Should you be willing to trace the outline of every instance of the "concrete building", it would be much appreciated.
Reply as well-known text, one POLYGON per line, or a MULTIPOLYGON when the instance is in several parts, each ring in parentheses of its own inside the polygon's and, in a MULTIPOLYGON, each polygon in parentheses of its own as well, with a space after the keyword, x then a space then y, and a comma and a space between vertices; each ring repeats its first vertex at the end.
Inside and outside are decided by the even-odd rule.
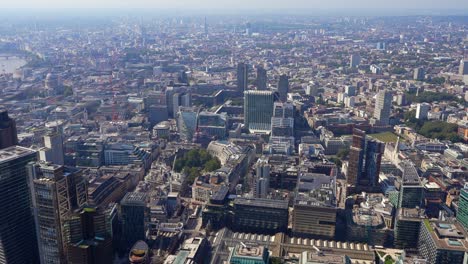
POLYGON ((294 236, 301 237, 309 237, 330 239, 334 239, 336 226, 336 216, 337 210, 336 206, 335 187, 335 178, 324 174, 312 173, 304 173, 299 175, 298 180, 296 198, 295 196, 292 217, 292 231, 294 236))
POLYGON ((256 91, 252 90, 244 92, 244 122, 246 127, 253 133, 270 133, 271 127, 271 119, 273 115, 274 96, 272 91, 256 91))
POLYGON ((365 144, 366 136, 364 131, 358 129, 354 129, 353 134, 352 143, 350 149, 349 160, 347 174, 347 183, 351 185, 356 185, 363 170, 364 159, 365 149, 365 144))
POLYGON ((462 59, 460 62, 459 71, 459 75, 468 75, 468 60, 466 59, 462 59))
POLYGON ((254 244, 250 243, 246 244, 242 243, 233 248, 231 252, 227 263, 232 264, 247 264, 245 263, 254 264, 269 264, 269 252, 267 247, 254 244))
POLYGON ((267 198, 268 192, 269 194, 270 182, 270 170, 271 166, 267 163, 267 161, 259 159, 261 160, 257 161, 256 168, 255 184, 254 195, 257 198, 267 198))
POLYGON ((30 191, 28 184, 27 164, 37 160, 35 151, 25 148, 17 146, 13 146, 0 150, 0 207, 2 211, 0 215, 0 263, 37 263, 31 260, 38 260, 39 256, 36 239, 33 215, 31 209, 32 205, 30 191))
POLYGON ((273 233, 286 230, 288 223, 288 202, 285 200, 278 200, 255 198, 239 198, 234 199, 233 210, 234 215, 233 218, 233 227, 237 230, 243 230, 258 233, 273 233))
POLYGON ((416 115, 416 119, 425 120, 427 120, 429 111, 430 109, 430 104, 426 103, 419 103, 417 104, 416 115))
POLYGON ((39 152, 39 158, 41 161, 50 162, 53 164, 60 165, 64 165, 64 161, 63 140, 62 135, 59 133, 50 133, 44 136, 44 140, 45 148, 42 148, 39 152))
POLYGON ((421 81, 424 80, 425 76, 425 72, 424 68, 419 67, 421 68, 416 68, 414 69, 413 78, 415 80, 421 81))
POLYGON ((87 202, 87 182, 82 176, 81 170, 75 168, 71 168, 45 163, 29 163, 28 170, 32 195, 32 202, 37 234, 37 238, 41 263, 66 263, 67 247, 65 231, 63 227, 67 219, 72 216, 74 211, 85 206, 87 202))
POLYGON ((373 117, 377 120, 379 125, 384 125, 384 126, 389 124, 389 119, 391 111, 392 95, 390 91, 384 90, 377 93, 375 106, 374 113, 373 117))
POLYGON ((428 264, 450 263, 451 264, 463 264, 468 262, 468 255, 465 253, 468 252, 468 246, 467 235, 462 226, 456 223, 452 223, 439 221, 430 221, 426 219, 423 222, 418 239, 418 252, 420 256, 425 258, 428 264))

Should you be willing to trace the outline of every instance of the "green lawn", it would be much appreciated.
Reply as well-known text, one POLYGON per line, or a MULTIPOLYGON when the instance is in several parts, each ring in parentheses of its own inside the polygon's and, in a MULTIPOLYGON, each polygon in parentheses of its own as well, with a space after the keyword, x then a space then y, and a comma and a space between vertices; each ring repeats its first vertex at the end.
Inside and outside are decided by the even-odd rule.
POLYGON ((386 143, 392 142, 396 142, 398 137, 398 136, 391 132, 382 132, 384 133, 370 134, 369 136, 386 143))

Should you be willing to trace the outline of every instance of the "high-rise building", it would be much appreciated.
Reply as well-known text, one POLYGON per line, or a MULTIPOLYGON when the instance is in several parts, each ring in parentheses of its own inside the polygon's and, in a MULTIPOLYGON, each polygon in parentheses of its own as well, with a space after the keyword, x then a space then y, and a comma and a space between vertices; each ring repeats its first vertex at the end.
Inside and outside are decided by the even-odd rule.
POLYGON ((31 186, 33 211, 36 225, 38 246, 41 263, 66 263, 66 258, 68 245, 65 241, 65 232, 63 228, 64 223, 72 214, 74 210, 81 208, 87 203, 87 194, 86 181, 81 174, 81 170, 48 163, 30 163, 28 166, 28 172, 31 186))
POLYGON ((125 250, 129 250, 133 246, 136 241, 142 240, 144 241, 146 237, 145 218, 147 213, 146 200, 146 193, 141 193, 131 192, 127 193, 120 203, 121 208, 122 230, 122 245, 125 250))
POLYGON ((0 149, 6 148, 14 145, 18 144, 17 132, 16 127, 16 122, 8 116, 8 113, 6 109, 1 109, 0 107, 0 149))
POLYGON ((464 230, 462 226, 456 223, 437 221, 430 221, 425 218, 420 226, 420 230, 418 240, 418 251, 419 255, 425 258, 427 264, 432 264, 447 263, 454 264, 465 264, 468 260, 468 255, 465 253, 468 252, 468 243, 466 231, 464 230))
POLYGON ((63 227, 65 235, 65 242, 67 242, 67 263, 72 264, 89 264, 112 263, 113 256, 112 239, 110 232, 112 228, 106 211, 100 208, 86 207, 80 213, 76 213, 71 217, 66 220, 63 227))
POLYGON ((273 92, 269 91, 259 91, 251 90, 244 92, 244 122, 246 127, 252 132, 269 133, 271 129, 271 119, 273 115, 273 111, 274 97, 273 92))
POLYGON ((13 146, 0 150, 0 206, 1 210, 0 219, 0 263, 24 263, 28 264, 35 263, 39 263, 39 259, 33 215, 31 209, 31 197, 28 182, 27 164, 37 160, 35 151, 25 148, 17 146, 13 146))
POLYGON ((263 67, 259 66, 257 68, 257 75, 256 80, 257 90, 267 90, 267 72, 263 67))
POLYGON ((409 163, 404 163, 402 167, 403 167, 403 171, 402 180, 399 193, 399 197, 398 208, 413 208, 420 207, 423 199, 424 189, 422 185, 420 180, 419 175, 415 166, 409 163))
POLYGON ((468 60, 466 59, 462 59, 460 62, 459 70, 459 74, 462 75, 468 75, 468 60))
POLYGON ((210 138, 214 137, 218 139, 224 139, 227 134, 227 126, 228 118, 225 113, 215 114, 217 113, 203 112, 198 113, 198 123, 197 127, 198 131, 202 134, 210 137, 210 138))
POLYGON ((426 120, 428 118, 428 114, 430 109, 430 104, 426 103, 418 103, 417 106, 416 113, 415 118, 416 116, 416 119, 426 120))
POLYGON ((286 102, 287 100, 287 96, 289 89, 289 77, 286 75, 281 75, 279 79, 278 86, 279 100, 282 102, 286 102))
POLYGON ((148 106, 148 121, 150 122, 150 126, 152 127, 161 122, 166 121, 167 121, 169 117, 168 113, 168 109, 167 105, 153 105, 155 104, 148 106))
POLYGON ((271 119, 271 136, 276 137, 276 136, 287 137, 294 137, 294 107, 291 103, 279 102, 275 102, 273 108, 273 116, 271 119))
POLYGON ((376 100, 374 112, 374 117, 378 122, 379 125, 388 125, 389 123, 389 119, 391 111, 392 97, 392 95, 390 91, 388 91, 384 90, 379 92, 376 97, 376 100))
POLYGON ((414 70, 413 79, 416 80, 420 81, 424 80, 425 76, 425 73, 424 68, 418 67, 420 68, 415 68, 414 70))
POLYGON ((356 96, 356 87, 351 85, 347 85, 346 87, 345 85, 345 93, 349 96, 356 96))
POLYGON ((51 162, 52 164, 59 165, 64 165, 63 139, 61 134, 56 132, 52 132, 47 134, 44 136, 44 143, 45 147, 40 150, 39 153, 39 157, 41 161, 51 162))
POLYGON ((384 143, 376 140, 368 140, 366 144, 365 163, 364 171, 365 177, 367 181, 367 186, 371 186, 374 187, 378 186, 378 182, 379 178, 381 162, 384 151, 385 145, 384 143))
POLYGON ((237 85, 238 91, 243 92, 247 90, 248 88, 248 65, 244 63, 239 63, 237 69, 237 85))
POLYGON ((349 160, 347 174, 347 183, 351 185, 357 185, 359 177, 362 173, 363 169, 365 149, 365 144, 366 136, 364 131, 358 129, 354 129, 353 134, 352 143, 350 147, 349 160))
POLYGON ((267 198, 268 193, 269 189, 270 175, 270 168, 271 166, 264 160, 259 160, 256 165, 255 189, 254 197, 258 198, 267 198))
POLYGON ((416 248, 417 246, 421 223, 425 219, 424 214, 424 209, 414 208, 398 208, 395 218, 394 239, 394 244, 396 248, 405 249, 416 248))
POLYGON ((458 206, 457 219, 464 227, 464 228, 468 230, 468 184, 467 182, 462 190, 461 188, 459 202, 458 206))
POLYGON ((351 55, 350 60, 350 66, 351 68, 355 68, 358 67, 361 61, 361 59, 360 55, 356 54, 352 54, 354 55, 351 55))

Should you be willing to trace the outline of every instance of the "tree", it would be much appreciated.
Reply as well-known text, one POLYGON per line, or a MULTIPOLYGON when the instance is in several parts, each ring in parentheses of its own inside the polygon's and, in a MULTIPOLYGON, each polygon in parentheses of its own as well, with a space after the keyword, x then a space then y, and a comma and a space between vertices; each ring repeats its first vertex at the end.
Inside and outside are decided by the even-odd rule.
POLYGON ((220 161, 216 158, 212 158, 206 163, 204 167, 205 171, 209 172, 214 171, 220 168, 221 166, 221 165, 220 161))

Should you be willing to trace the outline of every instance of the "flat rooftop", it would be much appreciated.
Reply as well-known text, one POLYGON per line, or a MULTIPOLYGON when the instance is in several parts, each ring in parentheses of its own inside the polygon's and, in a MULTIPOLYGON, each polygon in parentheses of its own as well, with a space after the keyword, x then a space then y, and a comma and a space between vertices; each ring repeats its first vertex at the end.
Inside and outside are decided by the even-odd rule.
POLYGON ((19 146, 13 146, 0 150, 0 163, 6 162, 22 157, 37 153, 34 150, 26 148, 19 146))
POLYGON ((438 248, 446 250, 459 251, 468 251, 468 246, 467 235, 463 228, 460 224, 456 223, 451 223, 445 222, 424 220, 424 223, 429 231, 432 238, 438 248))
POLYGON ((263 207, 279 209, 283 209, 287 210, 288 208, 288 201, 284 200, 274 200, 270 199, 254 198, 237 198, 234 200, 234 204, 237 205, 251 206, 258 207, 263 207))

